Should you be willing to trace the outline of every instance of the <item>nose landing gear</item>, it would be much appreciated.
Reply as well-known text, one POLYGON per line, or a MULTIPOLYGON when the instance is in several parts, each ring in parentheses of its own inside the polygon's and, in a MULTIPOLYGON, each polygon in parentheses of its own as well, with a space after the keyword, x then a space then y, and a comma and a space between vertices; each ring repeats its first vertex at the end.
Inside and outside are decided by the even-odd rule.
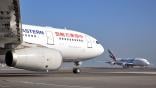
POLYGON ((73 73, 76 74, 80 73, 81 71, 79 67, 80 67, 81 63, 80 61, 75 61, 74 63, 75 67, 73 69, 73 73))
POLYGON ((73 73, 76 74, 80 73, 81 72, 79 68, 73 68, 73 73))

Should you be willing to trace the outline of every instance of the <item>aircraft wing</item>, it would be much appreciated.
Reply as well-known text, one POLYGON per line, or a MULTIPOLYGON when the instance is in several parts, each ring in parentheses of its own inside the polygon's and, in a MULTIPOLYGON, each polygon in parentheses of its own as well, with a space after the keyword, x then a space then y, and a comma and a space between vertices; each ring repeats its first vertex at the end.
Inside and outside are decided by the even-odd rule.
POLYGON ((22 38, 21 25, 21 20, 20 11, 19 0, 0 0, 0 50, 4 49, 8 48, 6 49, 14 48, 22 42, 22 38))
POLYGON ((133 63, 126 63, 126 65, 133 66, 135 64, 133 63))
POLYGON ((111 65, 114 65, 117 64, 113 61, 106 61, 104 62, 111 65))
POLYGON ((127 66, 134 66, 134 63, 117 63, 118 65, 127 66))

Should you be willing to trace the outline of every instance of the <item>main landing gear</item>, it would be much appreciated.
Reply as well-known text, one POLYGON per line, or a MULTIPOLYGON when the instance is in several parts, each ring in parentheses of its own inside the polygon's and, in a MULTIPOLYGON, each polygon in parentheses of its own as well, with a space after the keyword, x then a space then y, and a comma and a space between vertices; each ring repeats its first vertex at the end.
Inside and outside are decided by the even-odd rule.
POLYGON ((79 61, 75 61, 74 63, 75 67, 73 69, 73 73, 76 74, 80 73, 81 71, 79 67, 81 64, 81 62, 79 61))

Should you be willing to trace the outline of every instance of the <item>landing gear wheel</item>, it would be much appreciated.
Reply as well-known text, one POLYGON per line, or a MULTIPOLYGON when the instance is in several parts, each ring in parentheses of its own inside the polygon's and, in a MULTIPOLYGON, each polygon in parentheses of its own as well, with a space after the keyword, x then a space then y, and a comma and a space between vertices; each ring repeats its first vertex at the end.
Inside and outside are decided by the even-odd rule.
POLYGON ((73 68, 73 73, 76 74, 80 73, 81 72, 79 68, 73 68))

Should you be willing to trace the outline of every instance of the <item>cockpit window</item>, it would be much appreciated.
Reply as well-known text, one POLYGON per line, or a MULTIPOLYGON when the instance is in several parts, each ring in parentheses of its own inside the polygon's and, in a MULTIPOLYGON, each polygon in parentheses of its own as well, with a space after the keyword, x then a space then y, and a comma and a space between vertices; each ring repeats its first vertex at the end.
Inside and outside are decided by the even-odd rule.
POLYGON ((97 40, 96 43, 96 44, 100 44, 97 40))

